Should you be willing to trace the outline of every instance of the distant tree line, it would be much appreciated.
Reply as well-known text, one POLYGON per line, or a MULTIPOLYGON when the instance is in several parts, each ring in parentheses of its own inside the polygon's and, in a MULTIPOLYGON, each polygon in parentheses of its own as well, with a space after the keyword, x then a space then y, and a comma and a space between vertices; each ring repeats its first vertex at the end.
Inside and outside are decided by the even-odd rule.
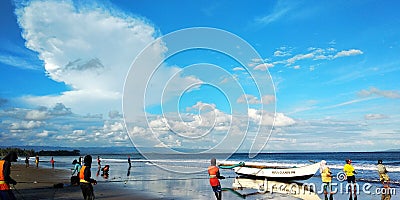
POLYGON ((47 151, 42 150, 38 152, 38 155, 41 156, 78 156, 80 155, 80 151, 78 150, 69 151, 65 150, 47 151))
POLYGON ((13 151, 17 152, 18 156, 22 157, 29 156, 33 156, 37 155, 42 156, 79 156, 80 154, 80 150, 76 150, 70 151, 64 150, 46 151, 42 150, 38 152, 36 152, 32 149, 28 150, 27 149, 15 148, 0 148, 0 154, 2 158, 10 152, 13 151))
POLYGON ((33 149, 27 150, 28 149, 14 148, 0 148, 0 154, 2 157, 6 156, 9 152, 13 151, 17 153, 19 157, 20 156, 32 156, 36 155, 34 150, 33 149))

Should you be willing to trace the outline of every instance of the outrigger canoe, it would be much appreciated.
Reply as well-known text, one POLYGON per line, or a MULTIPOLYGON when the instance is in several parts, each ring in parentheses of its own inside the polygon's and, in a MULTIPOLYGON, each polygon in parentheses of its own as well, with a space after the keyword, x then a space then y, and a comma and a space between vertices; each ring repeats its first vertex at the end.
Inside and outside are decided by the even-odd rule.
POLYGON ((252 162, 247 163, 241 162, 239 163, 226 161, 218 163, 218 166, 223 169, 233 169, 235 173, 241 176, 250 178, 263 179, 267 178, 269 180, 289 181, 296 180, 306 180, 312 177, 316 173, 320 166, 319 161, 313 164, 296 167, 289 167, 289 168, 274 166, 269 166, 265 164, 252 162))

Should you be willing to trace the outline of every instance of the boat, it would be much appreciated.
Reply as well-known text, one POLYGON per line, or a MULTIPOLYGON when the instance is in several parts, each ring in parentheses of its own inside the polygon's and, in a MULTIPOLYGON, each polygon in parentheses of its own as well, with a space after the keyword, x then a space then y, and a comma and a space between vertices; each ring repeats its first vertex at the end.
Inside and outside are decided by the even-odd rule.
POLYGON ((297 180, 306 180, 312 177, 316 173, 320 166, 320 162, 314 162, 313 164, 300 166, 289 167, 271 166, 267 164, 252 162, 247 163, 243 162, 238 163, 230 161, 226 161, 218 163, 218 166, 223 169, 233 169, 236 174, 244 177, 251 178, 266 178, 269 180, 290 181, 297 180))

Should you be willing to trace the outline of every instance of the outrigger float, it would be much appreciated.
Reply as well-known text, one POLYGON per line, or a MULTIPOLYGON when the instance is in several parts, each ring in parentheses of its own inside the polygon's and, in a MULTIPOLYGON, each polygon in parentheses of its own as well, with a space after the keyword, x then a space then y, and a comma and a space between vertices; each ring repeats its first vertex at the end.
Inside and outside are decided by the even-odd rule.
POLYGON ((275 193, 285 194, 291 196, 301 199, 310 200, 321 200, 316 192, 315 193, 316 188, 310 187, 310 185, 293 182, 288 183, 286 182, 281 182, 257 179, 253 179, 243 178, 238 177, 233 180, 232 188, 223 188, 223 190, 231 191, 244 199, 248 196, 252 195, 256 195, 268 193, 272 194, 275 193), (241 191, 246 191, 246 189, 254 189, 258 192, 246 193, 248 194, 242 194, 241 191))
POLYGON ((296 167, 288 167, 270 166, 266 164, 253 162, 241 162, 239 163, 231 161, 218 162, 219 168, 224 169, 233 169, 236 174, 244 177, 256 179, 263 179, 285 181, 306 180, 310 178, 315 175, 320 166, 320 162, 314 162, 314 164, 307 165, 296 167))

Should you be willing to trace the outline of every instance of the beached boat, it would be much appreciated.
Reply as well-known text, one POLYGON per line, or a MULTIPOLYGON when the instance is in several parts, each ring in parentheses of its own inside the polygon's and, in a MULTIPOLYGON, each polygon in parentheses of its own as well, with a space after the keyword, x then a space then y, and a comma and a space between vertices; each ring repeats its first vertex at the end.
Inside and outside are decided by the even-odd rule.
POLYGON ((266 164, 258 163, 250 162, 252 163, 246 163, 242 162, 238 163, 226 161, 218 163, 218 166, 223 169, 227 169, 229 168, 233 169, 236 174, 246 177, 251 178, 266 178, 269 180, 290 181, 293 180, 305 180, 311 178, 317 171, 319 169, 320 163, 318 162, 308 165, 301 166, 297 167, 288 167, 270 166, 266 164))

